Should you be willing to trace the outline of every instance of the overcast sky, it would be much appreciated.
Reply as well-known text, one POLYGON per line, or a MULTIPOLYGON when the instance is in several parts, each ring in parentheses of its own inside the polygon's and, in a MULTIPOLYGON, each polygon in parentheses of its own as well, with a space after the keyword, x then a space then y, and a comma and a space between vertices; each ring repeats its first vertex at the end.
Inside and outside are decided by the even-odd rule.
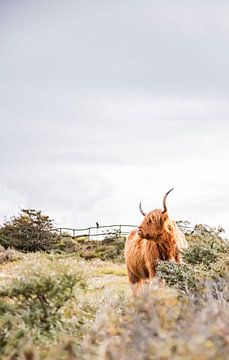
POLYGON ((28 207, 40 209, 52 217, 59 226, 84 227, 94 225, 97 220, 102 224, 121 223, 138 224, 142 219, 137 206, 141 200, 146 211, 161 207, 164 193, 171 188, 176 188, 168 197, 168 208, 174 219, 222 226, 229 231, 229 169, 228 165, 229 139, 229 1, 140 0, 0 0, 0 169, 0 221, 18 213, 21 208, 28 207))

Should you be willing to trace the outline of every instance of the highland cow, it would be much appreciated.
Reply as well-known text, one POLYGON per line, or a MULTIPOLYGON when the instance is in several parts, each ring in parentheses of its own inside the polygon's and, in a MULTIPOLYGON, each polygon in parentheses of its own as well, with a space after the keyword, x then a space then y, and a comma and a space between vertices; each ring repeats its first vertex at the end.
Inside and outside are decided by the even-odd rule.
POLYGON ((140 203, 140 210, 144 218, 140 226, 129 234, 125 244, 125 258, 129 281, 134 294, 138 293, 142 286, 143 282, 156 276, 156 269, 157 261, 160 260, 181 262, 181 251, 189 246, 188 245, 184 235, 173 220, 169 218, 166 202, 167 196, 174 189, 170 189, 165 195, 163 201, 163 210, 157 209, 152 211, 147 214, 143 211, 140 203))

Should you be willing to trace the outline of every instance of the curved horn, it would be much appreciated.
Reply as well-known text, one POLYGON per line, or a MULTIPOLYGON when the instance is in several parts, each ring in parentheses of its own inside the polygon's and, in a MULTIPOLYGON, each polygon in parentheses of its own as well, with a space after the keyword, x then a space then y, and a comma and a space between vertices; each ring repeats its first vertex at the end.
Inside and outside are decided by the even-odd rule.
POLYGON ((140 212, 141 212, 143 216, 146 216, 146 213, 142 210, 141 201, 139 205, 140 212))
POLYGON ((165 195, 163 199, 163 206, 164 208, 163 213, 167 212, 166 200, 169 193, 173 190, 175 189, 173 188, 169 190, 165 195))

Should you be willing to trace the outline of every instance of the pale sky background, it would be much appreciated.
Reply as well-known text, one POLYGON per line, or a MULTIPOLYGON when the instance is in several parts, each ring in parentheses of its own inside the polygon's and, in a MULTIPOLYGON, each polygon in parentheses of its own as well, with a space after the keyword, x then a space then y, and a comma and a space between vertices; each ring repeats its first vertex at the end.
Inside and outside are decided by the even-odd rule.
POLYGON ((229 136, 229 2, 221 0, 216 1, 140 0, 0 0, 0 169, 0 222, 16 214, 24 207, 40 209, 52 217, 59 226, 84 227, 94 225, 97 220, 102 224, 122 223, 137 224, 143 219, 137 207, 141 199, 145 212, 161 206, 164 193, 174 186, 174 192, 169 195, 168 206, 171 216, 176 219, 222 226, 229 231, 229 170, 228 166, 229 136))

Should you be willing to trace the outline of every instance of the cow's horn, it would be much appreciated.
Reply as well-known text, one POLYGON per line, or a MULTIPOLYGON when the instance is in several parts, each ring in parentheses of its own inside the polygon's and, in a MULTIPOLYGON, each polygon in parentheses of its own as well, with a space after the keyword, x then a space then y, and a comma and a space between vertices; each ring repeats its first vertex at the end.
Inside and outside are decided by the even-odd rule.
POLYGON ((146 216, 146 213, 142 210, 141 201, 139 205, 140 212, 141 212, 143 216, 146 216))
POLYGON ((173 188, 169 190, 165 195, 163 199, 163 206, 164 208, 163 213, 167 212, 166 200, 168 195, 174 188, 173 188))

